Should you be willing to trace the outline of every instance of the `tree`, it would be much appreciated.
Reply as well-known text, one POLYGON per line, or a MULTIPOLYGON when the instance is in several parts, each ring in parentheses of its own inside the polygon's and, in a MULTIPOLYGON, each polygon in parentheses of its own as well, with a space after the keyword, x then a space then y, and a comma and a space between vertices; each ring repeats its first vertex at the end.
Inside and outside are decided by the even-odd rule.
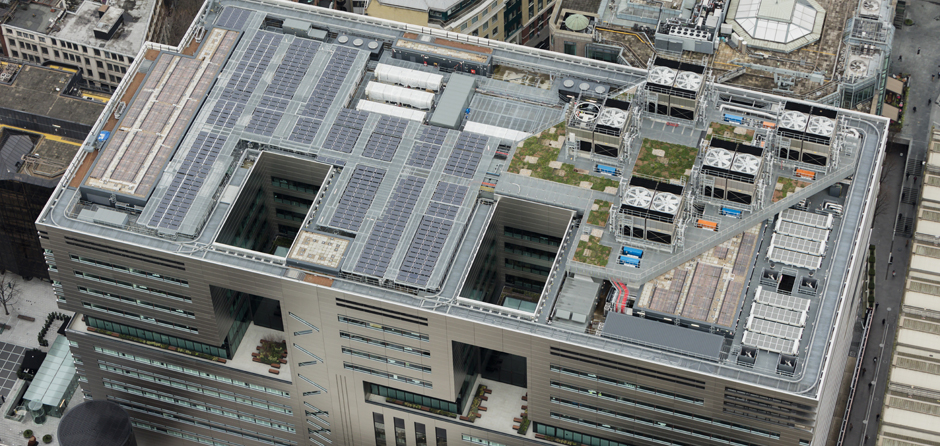
POLYGON ((10 315, 8 304, 13 304, 19 296, 20 292, 18 280, 13 275, 8 276, 7 272, 3 272, 0 276, 0 302, 3 306, 6 315, 10 315))

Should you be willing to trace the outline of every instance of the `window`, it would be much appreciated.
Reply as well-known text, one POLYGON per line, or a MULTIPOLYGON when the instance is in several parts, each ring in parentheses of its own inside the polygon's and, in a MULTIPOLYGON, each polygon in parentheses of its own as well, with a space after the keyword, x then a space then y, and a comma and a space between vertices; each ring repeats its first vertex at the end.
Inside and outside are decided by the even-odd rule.
POLYGON ((679 394, 651 387, 604 376, 577 370, 552 364, 550 368, 551 371, 581 378, 627 389, 671 399, 682 401, 696 405, 703 405, 704 399, 679 394))
POLYGON ((49 39, 51 40, 51 44, 54 46, 58 46, 58 43, 56 39, 52 38, 53 39, 49 39))
POLYGON ((365 383, 366 387, 366 392, 374 395, 378 395, 383 397, 429 407, 433 409, 437 409, 457 415, 460 409, 462 398, 454 402, 438 399, 398 389, 370 383, 365 383))
POLYGON ((148 293, 164 297, 189 303, 193 302, 190 297, 147 286, 121 280, 104 277, 91 274, 76 270, 74 275, 77 277, 130 289, 140 292, 148 293))
POLYGON ((145 322, 179 330, 195 334, 198 334, 198 328, 163 320, 152 318, 152 317, 118 309, 108 307, 83 301, 82 304, 84 308, 120 316, 131 319, 140 320, 145 322))
POLYGON ((394 418, 395 438, 395 446, 408 446, 407 443, 405 424, 404 420, 399 418, 394 418))
POLYGON ((479 18, 479 16, 475 16, 471 18, 470 24, 476 24, 478 22, 479 18))
POLYGON ((374 369, 356 364, 352 363, 344 362, 344 368, 346 369, 381 377, 387 379, 401 382, 427 388, 432 388, 433 386, 431 382, 396 374, 374 369))
POLYGON ((447 434, 446 429, 441 428, 437 427, 439 428, 435 428, 435 432, 436 444, 438 446, 447 446, 447 434))
POLYGON ((342 352, 346 354, 379 362, 398 366, 426 373, 431 373, 431 367, 413 362, 401 360, 346 347, 342 347, 342 352))
POLYGON ((576 43, 568 41, 564 41, 564 53, 567 54, 572 55, 576 55, 577 53, 577 48, 576 43))
POLYGON ((430 351, 411 347, 395 343, 391 343, 383 340, 360 335, 343 331, 341 331, 340 336, 341 338, 378 346, 411 354, 428 357, 430 356, 430 351))
POLYGON ((106 79, 106 74, 103 72, 99 72, 99 78, 103 80, 106 79))
POLYGON ((97 49, 93 49, 93 52, 94 56, 100 57, 101 55, 100 51, 97 49))
POLYGON ((189 318, 195 318, 195 314, 190 311, 149 302, 99 290, 87 288, 79 285, 78 290, 83 293, 121 302, 127 304, 149 308, 189 318))
POLYGON ((429 336, 421 333, 408 330, 401 329, 394 327, 356 319, 342 315, 338 315, 339 322, 345 323, 400 336, 420 340, 425 342, 429 342, 429 336))
POLYGON ((85 53, 88 53, 88 49, 87 47, 83 45, 82 47, 82 51, 85 53))
POLYGON ((419 423, 415 422, 415 430, 416 446, 428 446, 427 440, 426 429, 424 424, 419 423))
POLYGON ((375 438, 375 442, 376 446, 386 446, 386 436, 384 424, 384 415, 377 413, 373 413, 373 418, 375 438))
POLYGON ((500 443, 479 438, 470 436, 462 433, 462 440, 468 442, 475 444, 487 446, 506 446, 500 443))
POLYGON ((460 30, 463 31, 467 29, 468 25, 469 24, 465 22, 461 24, 460 30))
MULTIPOLYGON (((97 267, 104 268, 148 278, 149 279, 167 282, 186 287, 188 287, 188 282, 185 280, 133 268, 121 265, 70 254, 70 260, 95 266, 97 267)), ((190 298, 183 296, 176 296, 188 301, 190 298)))
POLYGON ((42 47, 41 49, 41 53, 45 55, 48 55, 49 53, 47 48, 46 47, 42 47))

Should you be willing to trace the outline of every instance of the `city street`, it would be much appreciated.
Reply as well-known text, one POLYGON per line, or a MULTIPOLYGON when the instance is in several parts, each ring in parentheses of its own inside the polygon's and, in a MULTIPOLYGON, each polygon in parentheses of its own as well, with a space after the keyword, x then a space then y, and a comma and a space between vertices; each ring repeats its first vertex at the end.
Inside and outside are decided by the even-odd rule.
POLYGON ((898 310, 901 301, 910 253, 909 238, 904 232, 905 221, 913 217, 916 208, 911 200, 901 199, 903 188, 917 188, 922 177, 919 164, 926 156, 927 139, 932 125, 940 115, 935 102, 940 91, 940 80, 931 80, 930 75, 940 73, 940 55, 938 57, 936 36, 940 29, 940 5, 926 2, 917 2, 908 5, 907 17, 915 19, 915 26, 906 26, 896 31, 890 73, 902 73, 912 75, 902 131, 897 135, 894 145, 889 146, 885 164, 887 172, 881 184, 887 203, 876 216, 872 238, 877 250, 877 263, 876 296, 878 304, 861 365, 865 372, 860 376, 849 420, 850 430, 846 433, 843 445, 875 445, 887 377, 889 372, 897 324, 898 310), (900 219, 900 234, 894 235, 895 226, 900 219), (897 271, 897 277, 892 277, 892 271, 897 271), (932 105, 926 104, 929 97, 932 105))

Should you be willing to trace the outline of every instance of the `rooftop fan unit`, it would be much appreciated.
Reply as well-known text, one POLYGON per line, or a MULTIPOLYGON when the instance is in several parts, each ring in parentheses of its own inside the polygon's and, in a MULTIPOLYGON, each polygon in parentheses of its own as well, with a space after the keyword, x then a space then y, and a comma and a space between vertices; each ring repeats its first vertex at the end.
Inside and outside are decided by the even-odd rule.
POLYGON ((658 66, 650 70, 648 80, 656 84, 667 86, 672 86, 676 78, 677 72, 670 68, 662 66, 658 66))
POLYGON ((742 153, 738 153, 735 157, 730 170, 750 175, 756 175, 759 171, 761 160, 759 157, 753 155, 742 153))
POLYGON ((576 111, 576 118, 581 122, 586 123, 590 123, 596 121, 598 113, 600 112, 600 107, 594 103, 586 102, 578 104, 576 111))
POLYGON ((619 109, 613 108, 605 108, 601 113, 598 119, 598 124, 615 128, 622 128, 626 124, 627 116, 625 112, 619 109))
POLYGON ((877 16, 879 15, 879 11, 881 7, 881 2, 876 0, 863 0, 861 4, 860 13, 864 15, 877 16))
POLYGON ((627 191, 623 200, 623 204, 634 207, 644 209, 648 209, 653 199, 653 193, 648 189, 637 186, 632 186, 627 191))
POLYGON ((800 112, 790 110, 790 111, 785 111, 780 120, 780 126, 791 130, 802 131, 806 128, 807 120, 807 115, 800 112))
POLYGON ((809 124, 807 128, 807 132, 817 135, 826 136, 831 136, 833 132, 835 124, 833 120, 822 116, 814 116, 809 120, 809 124))
POLYGON ((704 160, 705 165, 717 168, 727 169, 732 165, 733 153, 727 150, 720 148, 710 148, 706 154, 704 160))
POLYGON ((850 60, 847 65, 846 69, 847 75, 861 77, 867 75, 869 66, 869 62, 867 60, 860 58, 856 58, 850 60))
POLYGON ((697 91, 701 84, 702 78, 699 74, 691 72, 681 72, 677 75, 675 83, 675 87, 680 88, 686 90, 697 91))
POLYGON ((650 209, 654 211, 675 215, 678 211, 680 206, 680 197, 674 194, 665 192, 658 192, 653 198, 650 209))

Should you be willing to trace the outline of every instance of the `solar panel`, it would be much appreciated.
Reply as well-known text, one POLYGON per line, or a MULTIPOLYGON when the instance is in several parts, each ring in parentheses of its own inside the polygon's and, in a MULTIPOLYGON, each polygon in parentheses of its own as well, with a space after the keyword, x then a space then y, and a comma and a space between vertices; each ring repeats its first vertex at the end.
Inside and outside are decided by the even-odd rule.
POLYGON ((220 99, 216 103, 209 115, 206 121, 207 124, 220 126, 224 128, 232 128, 245 110, 245 104, 240 102, 220 99))
POLYGON ((755 297, 755 301, 761 303, 795 311, 805 312, 809 310, 810 304, 810 300, 781 294, 758 287, 757 293, 755 297))
POLYGON ((298 112, 302 116, 323 120, 326 116, 328 111, 356 58, 359 51, 343 47, 336 47, 332 55, 311 94, 306 105, 298 112))
POLYGON ((382 115, 379 119, 373 132, 379 134, 392 136, 400 138, 408 124, 408 120, 401 118, 382 115))
POLYGON ((247 102, 271 61, 277 48, 281 42, 284 35, 262 31, 258 31, 254 37, 236 67, 233 74, 219 98, 239 102, 247 102))
POLYGON ((410 166, 419 167, 427 169, 431 169, 442 146, 420 142, 416 142, 410 154, 406 164, 410 166))
POLYGON ((780 218, 781 220, 793 222, 822 229, 832 229, 832 215, 828 214, 822 215, 794 209, 786 209, 780 213, 780 218))
POLYGON ((323 148, 326 149, 344 153, 351 153, 360 134, 359 129, 352 129, 337 125, 334 125, 330 130, 323 144, 323 148))
POLYGON ((806 268, 812 270, 818 269, 821 265, 822 257, 810 255, 781 248, 780 247, 772 246, 767 257, 772 261, 801 268, 806 268))
POLYGON ((746 345, 769 351, 794 355, 798 353, 798 342, 791 340, 779 338, 749 331, 745 331, 742 343, 746 345))
POLYGON ((377 133, 372 133, 363 152, 363 156, 370 158, 381 160, 386 162, 391 161, 394 156, 401 141, 401 138, 377 133))
POLYGON ((178 229, 197 194, 203 185, 213 165, 228 137, 209 133, 204 131, 198 135, 183 161, 150 221, 148 225, 170 229, 178 229))
POLYGON ((775 232, 795 237, 820 241, 824 241, 828 239, 829 231, 827 230, 804 225, 788 221, 778 220, 775 232))
POLYGON ((288 139, 291 141, 298 142, 304 144, 308 144, 313 141, 322 122, 322 121, 304 117, 300 117, 293 129, 288 139))
POLYGON ((448 130, 440 127, 432 126, 422 126, 416 138, 417 141, 423 142, 440 146, 442 145, 448 133, 448 130))
POLYGON ((440 256, 445 242, 453 225, 452 221, 425 215, 420 222, 414 238, 399 269, 398 282, 407 283, 423 286, 427 285, 437 261, 440 256))
POLYGON ((436 202, 431 202, 428 207, 427 211, 427 215, 438 217, 451 220, 455 220, 457 214, 459 210, 459 207, 440 203, 436 202))
POLYGON ((793 340, 795 341, 800 339, 802 335, 803 329, 799 327, 780 323, 764 319, 756 318, 753 314, 748 320, 746 328, 750 331, 780 338, 793 340))
POLYGON ((444 167, 444 173, 450 174, 466 178, 472 178, 477 168, 482 157, 481 153, 474 152, 463 150, 458 150, 456 147, 444 167))
POLYGON ((805 319, 806 313, 789 310, 756 302, 752 304, 751 315, 759 318, 794 326, 801 327, 805 325, 805 319))
POLYGON ((216 21, 216 26, 219 27, 239 30, 243 28, 251 14, 250 10, 234 7, 226 7, 218 17, 216 21))
POLYGON ((782 234, 773 234, 771 244, 772 246, 776 246, 790 250, 812 255, 823 255, 825 251, 825 242, 794 237, 782 234))
POLYGON ((316 156, 316 161, 322 163, 326 164, 330 164, 341 167, 346 165, 346 161, 341 159, 334 158, 323 156, 316 156))
POLYGON ((390 260, 396 249, 402 237, 405 226, 410 218, 426 180, 420 177, 404 176, 399 180, 383 214, 377 222, 372 231, 366 244, 367 248, 363 253, 354 268, 355 272, 379 277, 383 277, 388 268, 390 260))
POLYGON ((370 206, 385 175, 386 170, 369 166, 359 165, 353 172, 339 201, 335 212, 329 225, 355 232, 359 230, 363 219, 370 206))
POLYGON ((454 205, 461 205, 468 190, 469 187, 442 181, 439 182, 431 200, 454 205))

